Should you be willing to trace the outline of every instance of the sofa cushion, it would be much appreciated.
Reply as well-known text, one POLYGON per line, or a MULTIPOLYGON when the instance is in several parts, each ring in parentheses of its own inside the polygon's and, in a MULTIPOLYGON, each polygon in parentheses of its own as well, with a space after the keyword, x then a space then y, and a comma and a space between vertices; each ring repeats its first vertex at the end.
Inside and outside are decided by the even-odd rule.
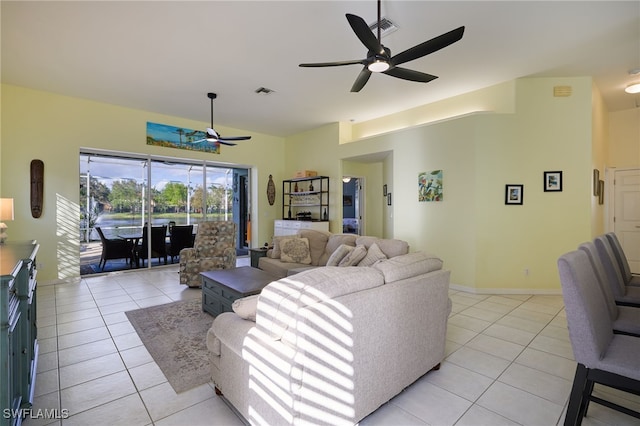
POLYGON ((239 316, 244 319, 256 322, 256 315, 257 305, 259 294, 257 294, 234 300, 232 304, 232 310, 239 316))
POLYGON ((363 268, 351 267, 347 268, 333 267, 323 267, 309 270, 271 283, 263 289, 258 300, 258 308, 256 318, 256 327, 275 340, 282 338, 289 327, 295 328, 297 323, 297 312, 304 307, 344 295, 384 285, 383 274, 373 268, 363 268))
POLYGON ((365 257, 367 253, 367 249, 362 245, 358 245, 349 252, 340 262, 338 266, 343 267, 351 266, 355 266, 365 257))
POLYGON ((355 247, 356 245, 355 240, 356 242, 357 235, 353 234, 332 234, 329 238, 326 245, 325 250, 319 262, 319 265, 322 266, 326 265, 329 258, 333 253, 340 245, 344 244, 348 246, 355 247))
POLYGON ((281 242, 284 240, 292 238, 300 238, 296 235, 290 235, 286 236, 274 236, 273 239, 273 248, 271 251, 270 257, 276 259, 280 259, 281 255, 281 242))
POLYGON ((406 241, 394 239, 382 239, 370 236, 359 236, 356 240, 356 245, 363 244, 368 250, 374 242, 375 242, 388 259, 394 257, 406 254, 409 252, 409 246, 406 241))
POLYGON ((329 232, 314 230, 305 230, 307 229, 298 231, 298 235, 302 238, 307 238, 309 242, 309 248, 311 259, 311 265, 318 266, 321 258, 324 252, 329 238, 331 234, 329 232))
POLYGON ((443 264, 442 260, 435 256, 421 252, 415 252, 404 255, 395 257, 390 259, 382 260, 374 265, 373 268, 381 271, 384 276, 385 284, 430 272, 442 269, 443 264))
POLYGON ((280 242, 281 252, 281 261, 284 262, 292 263, 311 264, 311 260, 309 248, 309 240, 306 238, 293 238, 289 239, 284 239, 280 242))
POLYGON ((368 249, 365 257, 359 262, 357 266, 368 267, 374 265, 377 261, 382 260, 387 258, 385 254, 384 254, 376 243, 373 243, 368 249))
POLYGON ((344 244, 342 244, 334 251, 326 262, 326 266, 338 266, 344 257, 345 258, 355 247, 344 244))

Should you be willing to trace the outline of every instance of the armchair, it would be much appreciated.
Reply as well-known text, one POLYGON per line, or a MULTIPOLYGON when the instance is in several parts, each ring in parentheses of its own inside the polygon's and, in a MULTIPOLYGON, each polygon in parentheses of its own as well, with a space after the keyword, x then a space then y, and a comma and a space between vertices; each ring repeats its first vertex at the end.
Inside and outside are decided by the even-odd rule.
POLYGON ((202 283, 200 272, 219 269, 230 269, 236 267, 236 223, 228 221, 199 222, 193 248, 185 248, 180 251, 180 259, 179 268, 180 284, 186 285, 190 287, 201 287, 202 283))

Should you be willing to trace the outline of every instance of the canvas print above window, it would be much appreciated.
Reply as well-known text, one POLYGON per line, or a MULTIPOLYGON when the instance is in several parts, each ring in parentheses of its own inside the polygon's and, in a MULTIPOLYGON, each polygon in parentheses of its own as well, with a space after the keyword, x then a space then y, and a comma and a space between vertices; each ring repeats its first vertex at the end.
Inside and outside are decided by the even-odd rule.
POLYGON ((147 122, 147 145, 153 145, 188 150, 210 152, 216 154, 220 154, 220 144, 217 142, 207 142, 205 132, 201 131, 171 126, 157 123, 147 122))

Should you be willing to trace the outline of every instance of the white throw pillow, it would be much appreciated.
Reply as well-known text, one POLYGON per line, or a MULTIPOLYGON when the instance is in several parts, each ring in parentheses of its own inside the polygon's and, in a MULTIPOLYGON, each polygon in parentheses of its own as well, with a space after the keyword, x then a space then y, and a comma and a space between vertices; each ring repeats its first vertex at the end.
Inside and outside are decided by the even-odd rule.
POLYGON ((256 318, 257 305, 259 294, 255 295, 249 296, 243 298, 237 299, 232 303, 232 308, 235 313, 242 318, 248 320, 255 322, 256 318))
POLYGON ((341 244, 330 256, 327 261, 326 266, 338 266, 341 260, 351 252, 355 247, 346 245, 347 244, 341 244))
POLYGON ((309 242, 308 238, 294 238, 290 239, 285 239, 280 241, 281 255, 281 262, 307 264, 311 264, 311 259, 309 247, 309 242))
POLYGON ((365 257, 359 262, 357 266, 364 266, 368 267, 374 265, 377 261, 382 260, 387 258, 385 254, 384 254, 376 243, 373 243, 369 248, 365 257))
POLYGON ((341 267, 353 266, 358 264, 367 254, 367 248, 363 245, 358 245, 348 254, 341 260, 338 266, 341 267))

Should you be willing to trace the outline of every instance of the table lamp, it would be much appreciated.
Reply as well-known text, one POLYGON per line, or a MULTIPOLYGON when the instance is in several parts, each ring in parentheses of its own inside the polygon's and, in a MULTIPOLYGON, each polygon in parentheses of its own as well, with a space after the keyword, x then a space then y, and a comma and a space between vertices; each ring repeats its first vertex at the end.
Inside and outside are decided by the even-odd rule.
POLYGON ((6 230, 8 226, 3 222, 9 220, 14 220, 14 213, 13 198, 0 198, 0 244, 4 244, 4 243, 7 238, 6 230))

